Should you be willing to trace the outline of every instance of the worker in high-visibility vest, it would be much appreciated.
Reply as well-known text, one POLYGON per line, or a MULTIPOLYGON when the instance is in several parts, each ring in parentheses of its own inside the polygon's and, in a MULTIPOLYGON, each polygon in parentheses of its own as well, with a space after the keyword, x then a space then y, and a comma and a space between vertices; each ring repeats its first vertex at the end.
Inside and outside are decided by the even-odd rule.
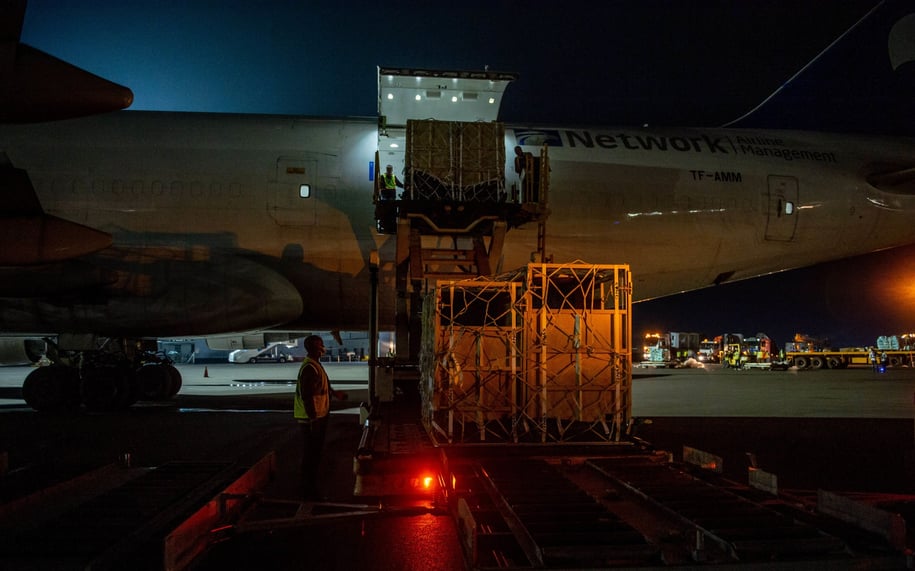
POLYGON ((347 397, 346 393, 331 388, 327 374, 320 361, 326 351, 323 340, 320 336, 312 335, 303 340, 307 355, 299 370, 294 400, 294 416, 302 431, 302 444, 301 473, 303 494, 306 499, 316 500, 320 498, 317 485, 318 472, 329 419, 330 405, 330 395, 344 401, 347 397))
POLYGON ((403 184, 396 176, 393 171, 393 166, 389 164, 386 167, 385 173, 382 174, 382 181, 383 187, 381 191, 381 198, 384 200, 394 200, 396 197, 396 189, 399 187, 404 188, 403 184))

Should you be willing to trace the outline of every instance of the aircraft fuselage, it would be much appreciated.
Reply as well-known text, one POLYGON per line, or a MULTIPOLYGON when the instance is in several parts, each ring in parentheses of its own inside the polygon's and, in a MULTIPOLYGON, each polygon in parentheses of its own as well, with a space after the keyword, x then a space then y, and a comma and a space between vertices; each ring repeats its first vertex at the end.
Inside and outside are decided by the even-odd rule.
MULTIPOLYGON (((366 329, 369 309, 369 254, 376 249, 381 253, 383 285, 392 285, 393 237, 375 231, 372 172, 379 138, 375 118, 330 120, 276 116, 122 112, 83 119, 0 129, 0 147, 15 167, 27 170, 45 212, 113 235, 111 248, 56 263, 0 267, 0 332, 56 333, 66 329, 114 335, 173 336, 282 327, 316 329, 366 329)), ((632 267, 635 300, 648 299, 915 242, 915 197, 901 189, 872 186, 867 177, 907 167, 915 151, 913 140, 797 132, 714 129, 652 130, 639 128, 506 126, 506 150, 520 144, 532 151, 548 143, 551 172, 546 248, 555 262, 626 263, 632 267)), ((535 223, 509 231, 499 270, 510 270, 529 262, 538 242, 535 223)), ((381 302, 382 322, 391 325, 395 293, 388 286, 381 302)), ((517 179, 507 163, 508 185, 517 179)))

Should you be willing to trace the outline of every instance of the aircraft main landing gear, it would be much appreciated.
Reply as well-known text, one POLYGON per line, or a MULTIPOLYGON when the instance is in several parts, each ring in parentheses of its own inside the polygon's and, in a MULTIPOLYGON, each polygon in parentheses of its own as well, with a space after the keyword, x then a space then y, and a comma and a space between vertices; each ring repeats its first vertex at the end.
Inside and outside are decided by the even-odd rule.
POLYGON ((22 394, 27 404, 35 410, 61 412, 78 410, 81 404, 91 411, 111 411, 125 409, 142 399, 155 401, 168 400, 178 393, 182 385, 181 375, 168 359, 149 351, 138 349, 139 344, 106 342, 99 350, 63 352, 55 348, 49 354, 54 363, 49 366, 40 367, 29 374, 23 383, 22 394), (130 351, 112 350, 111 348, 133 347, 130 351))

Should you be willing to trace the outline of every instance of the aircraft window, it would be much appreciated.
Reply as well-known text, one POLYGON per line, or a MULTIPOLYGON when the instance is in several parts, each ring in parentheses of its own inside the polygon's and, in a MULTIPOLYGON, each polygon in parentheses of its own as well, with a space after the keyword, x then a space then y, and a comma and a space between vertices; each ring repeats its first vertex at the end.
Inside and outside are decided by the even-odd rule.
POLYGON ((311 194, 311 189, 309 184, 300 184, 299 191, 300 198, 310 198, 311 194))
POLYGON ((793 202, 786 201, 784 211, 786 215, 792 215, 795 209, 793 202))

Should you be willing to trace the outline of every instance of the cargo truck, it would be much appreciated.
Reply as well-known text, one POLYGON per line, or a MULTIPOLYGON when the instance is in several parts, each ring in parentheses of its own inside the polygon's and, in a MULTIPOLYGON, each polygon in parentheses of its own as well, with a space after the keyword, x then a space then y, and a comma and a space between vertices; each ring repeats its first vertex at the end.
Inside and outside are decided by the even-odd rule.
POLYGON ((720 336, 712 340, 704 339, 700 342, 697 358, 701 363, 716 363, 720 362, 720 336))
POLYGON ((690 358, 697 358, 700 347, 700 334, 691 332, 667 332, 663 333, 649 333, 645 335, 642 353, 642 361, 638 364, 643 367, 659 367, 678 366, 690 358))
POLYGON ((754 336, 745 337, 743 341, 742 360, 741 366, 747 368, 770 369, 772 365, 772 351, 773 347, 771 339, 764 333, 759 332, 754 336))

